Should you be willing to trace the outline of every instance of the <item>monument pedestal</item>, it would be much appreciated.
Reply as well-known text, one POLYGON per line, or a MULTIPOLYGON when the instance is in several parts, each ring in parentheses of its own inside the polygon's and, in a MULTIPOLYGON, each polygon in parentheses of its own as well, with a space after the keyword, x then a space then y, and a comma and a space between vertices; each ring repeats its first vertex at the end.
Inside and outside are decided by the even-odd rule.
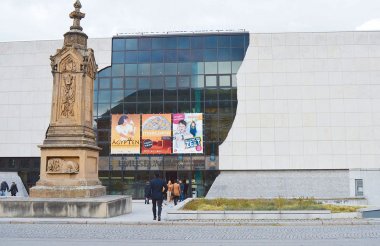
POLYGON ((61 217, 70 218, 107 218, 121 215, 132 212, 132 200, 131 196, 112 196, 108 195, 94 198, 35 198, 13 197, 9 197, 0 199, 0 217, 50 217, 63 218, 61 217))

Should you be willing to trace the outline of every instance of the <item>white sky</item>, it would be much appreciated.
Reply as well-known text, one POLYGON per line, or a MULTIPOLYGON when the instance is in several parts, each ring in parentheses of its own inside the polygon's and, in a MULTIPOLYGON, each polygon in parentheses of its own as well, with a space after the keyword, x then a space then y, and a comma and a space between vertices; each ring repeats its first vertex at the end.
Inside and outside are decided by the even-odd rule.
MULTIPOLYGON (((111 37, 118 33, 216 30, 244 29, 254 33, 271 32, 307 32, 330 31, 380 30, 380 0, 80 0, 83 7, 81 11, 87 14, 81 23, 85 33, 91 38, 100 37, 111 37)), ((73 9, 74 0, 0 0, 0 42, 8 41, 61 39, 72 23, 68 16, 73 9)))

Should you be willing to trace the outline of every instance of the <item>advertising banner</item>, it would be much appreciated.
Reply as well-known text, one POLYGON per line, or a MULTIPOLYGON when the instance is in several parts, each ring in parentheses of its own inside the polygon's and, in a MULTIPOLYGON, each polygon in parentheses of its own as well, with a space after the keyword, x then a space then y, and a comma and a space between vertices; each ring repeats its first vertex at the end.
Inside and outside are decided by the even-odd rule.
POLYGON ((172 152, 171 129, 171 114, 142 114, 142 135, 141 154, 169 154, 172 152))
POLYGON ((111 133, 111 154, 140 154, 140 114, 112 114, 111 133))
POLYGON ((182 114, 173 114, 173 153, 203 153, 203 115, 200 113, 186 113, 182 114))

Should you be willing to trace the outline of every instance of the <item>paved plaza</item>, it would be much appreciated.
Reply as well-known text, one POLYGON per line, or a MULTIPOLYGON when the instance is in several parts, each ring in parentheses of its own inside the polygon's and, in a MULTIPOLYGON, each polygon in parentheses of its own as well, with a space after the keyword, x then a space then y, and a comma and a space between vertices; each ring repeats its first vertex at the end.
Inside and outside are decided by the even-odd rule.
POLYGON ((112 218, 103 219, 37 218, 0 218, 0 230, 2 234, 0 245, 37 246, 58 245, 71 245, 75 246, 84 245, 144 245, 206 245, 210 246, 223 245, 340 245, 350 246, 355 245, 380 245, 380 220, 358 219, 330 220, 274 220, 262 221, 258 220, 252 221, 231 220, 219 221, 178 221, 172 222, 165 221, 165 212, 172 206, 163 206, 163 222, 152 221, 151 204, 146 205, 141 201, 133 201, 133 213, 112 218))

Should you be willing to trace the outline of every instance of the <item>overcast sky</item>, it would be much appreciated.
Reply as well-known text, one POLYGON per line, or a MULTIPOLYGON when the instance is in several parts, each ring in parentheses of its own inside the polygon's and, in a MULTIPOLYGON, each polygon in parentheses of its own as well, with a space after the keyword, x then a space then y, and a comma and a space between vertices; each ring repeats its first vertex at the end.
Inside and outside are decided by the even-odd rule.
MULTIPOLYGON (((90 38, 111 37, 119 33, 150 32, 184 31, 244 29, 254 33, 273 32, 307 32, 330 31, 380 30, 380 0, 81 0, 82 6, 82 12, 86 13, 86 18, 82 20, 81 24, 85 32, 90 38)), ((26 40, 48 40, 61 39, 72 23, 68 16, 73 9, 74 0, 0 0, 0 42, 26 40)))

